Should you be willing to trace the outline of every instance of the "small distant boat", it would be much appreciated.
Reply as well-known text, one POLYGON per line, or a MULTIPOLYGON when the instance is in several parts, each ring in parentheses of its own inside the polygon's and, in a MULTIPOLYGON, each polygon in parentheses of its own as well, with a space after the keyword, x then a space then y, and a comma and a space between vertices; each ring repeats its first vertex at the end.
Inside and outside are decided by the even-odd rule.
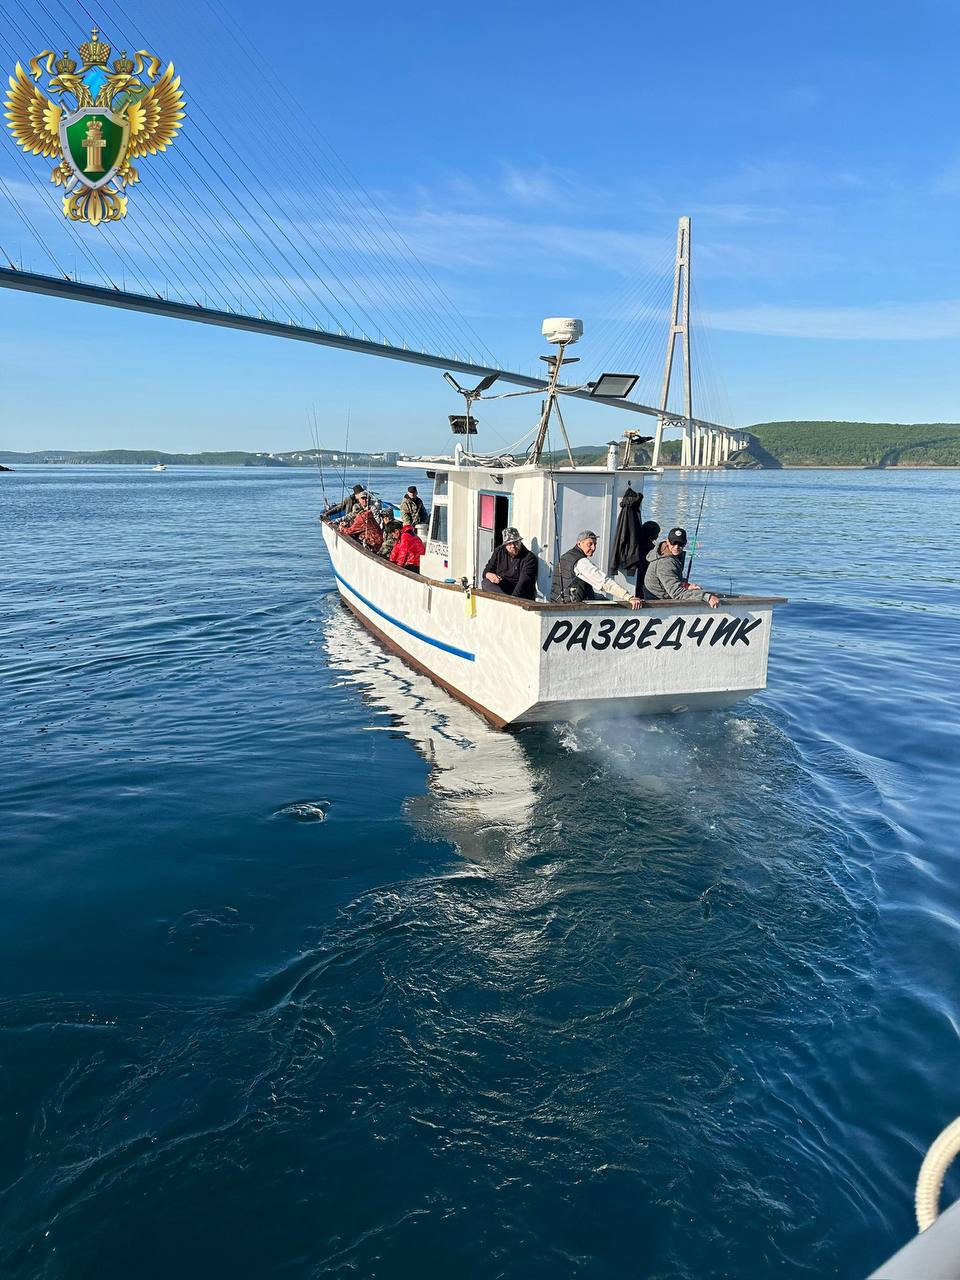
MULTIPOLYGON (((428 467, 433 483, 432 512, 419 574, 392 564, 340 533, 336 520, 343 507, 330 507, 321 518, 323 535, 341 597, 355 615, 385 646, 498 728, 534 722, 568 721, 606 712, 647 713, 728 706, 765 688, 773 609, 783 597, 727 594, 716 611, 695 600, 646 601, 639 613, 612 599, 577 603, 551 602, 551 587, 562 551, 574 547, 579 530, 597 531, 597 565, 609 563, 621 501, 629 488, 642 497, 644 479, 659 471, 631 461, 629 440, 609 448, 605 465, 577 466, 568 445, 569 466, 544 460, 542 451, 552 411, 561 392, 559 376, 566 346, 582 334, 581 321, 563 318, 545 321, 543 333, 561 352, 547 359, 551 375, 535 441, 525 457, 475 454, 458 442, 452 456, 399 464, 428 467), (507 527, 517 527, 538 560, 537 599, 523 600, 482 590, 483 567, 507 527)), ((474 435, 476 422, 468 410, 495 379, 491 375, 470 392, 453 385, 467 400, 467 414, 450 419, 454 434, 474 435)), ((637 380, 634 375, 604 375, 590 393, 622 398, 637 380)), ((634 581, 617 572, 618 585, 633 590, 634 581)))
POLYGON ((165 464, 161 463, 158 463, 151 469, 155 472, 163 472, 167 469, 165 464))

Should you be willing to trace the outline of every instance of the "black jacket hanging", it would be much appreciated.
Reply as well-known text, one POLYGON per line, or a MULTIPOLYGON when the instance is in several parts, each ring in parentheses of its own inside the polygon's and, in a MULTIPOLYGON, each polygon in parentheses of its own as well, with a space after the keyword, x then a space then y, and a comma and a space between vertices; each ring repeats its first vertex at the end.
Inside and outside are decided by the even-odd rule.
POLYGON ((642 502, 642 494, 635 492, 629 484, 620 502, 620 509, 611 554, 608 573, 612 576, 619 572, 628 573, 635 571, 642 562, 644 550, 641 528, 640 510, 642 502))

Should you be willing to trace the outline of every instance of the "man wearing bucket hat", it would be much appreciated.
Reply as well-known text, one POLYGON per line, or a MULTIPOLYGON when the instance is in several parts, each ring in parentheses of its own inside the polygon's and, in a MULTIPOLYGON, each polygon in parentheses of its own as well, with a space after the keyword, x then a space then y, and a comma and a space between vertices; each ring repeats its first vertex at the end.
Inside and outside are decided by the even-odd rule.
POLYGON ((496 548, 486 564, 482 577, 481 586, 484 591, 509 595, 517 598, 531 600, 535 598, 537 567, 537 557, 523 545, 518 529, 507 527, 503 532, 500 546, 496 548))
POLYGON ((681 527, 672 527, 661 542, 647 554, 647 567, 643 582, 644 598, 650 600, 679 600, 692 603, 702 601, 712 608, 717 608, 720 602, 717 595, 685 580, 683 576, 683 562, 688 539, 686 531, 681 527))

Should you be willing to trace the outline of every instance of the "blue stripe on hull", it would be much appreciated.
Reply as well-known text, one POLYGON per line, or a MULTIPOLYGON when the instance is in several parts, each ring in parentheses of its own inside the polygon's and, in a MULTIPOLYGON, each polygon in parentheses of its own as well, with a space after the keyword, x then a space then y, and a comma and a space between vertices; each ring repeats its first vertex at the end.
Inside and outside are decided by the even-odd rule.
POLYGON ((336 580, 366 606, 379 616, 404 632, 432 646, 471 662, 475 661, 475 655, 470 652, 463 650, 431 637, 407 625, 381 609, 359 592, 334 569, 333 570, 336 580))

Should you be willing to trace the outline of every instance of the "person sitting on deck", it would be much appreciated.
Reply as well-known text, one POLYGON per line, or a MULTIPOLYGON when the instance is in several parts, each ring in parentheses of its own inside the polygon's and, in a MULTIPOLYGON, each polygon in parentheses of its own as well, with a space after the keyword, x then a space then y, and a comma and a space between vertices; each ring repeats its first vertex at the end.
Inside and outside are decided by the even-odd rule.
POLYGON ((359 497, 364 492, 364 488, 362 484, 356 484, 353 488, 352 493, 344 500, 342 519, 349 522, 357 513, 360 508, 359 497))
POLYGON ((717 608, 720 602, 717 595, 701 588, 698 584, 688 582, 683 576, 683 564, 687 538, 686 531, 680 527, 671 528, 665 538, 647 554, 647 567, 643 582, 644 598, 650 600, 680 600, 687 602, 703 601, 711 608, 717 608))
POLYGON ((553 576, 550 598, 552 602, 577 603, 596 600, 598 591, 630 604, 632 609, 639 609, 643 602, 641 598, 632 594, 602 572, 589 558, 597 549, 597 535, 588 529, 578 535, 575 545, 561 556, 553 576))
POLYGON ((388 515, 383 522, 383 542, 378 554, 382 557, 389 559, 394 548, 399 538, 402 527, 399 521, 388 515))
POLYGON ((423 503, 418 494, 417 486, 410 485, 400 504, 400 514, 402 522, 415 527, 427 522, 427 514, 423 503))
POLYGON ((383 541, 383 535, 379 521, 371 506, 370 494, 365 491, 359 495, 359 509, 354 517, 340 524, 340 533, 355 538, 363 545, 374 552, 379 551, 383 541))
POLYGON ((411 524, 404 524, 399 538, 390 557, 391 563, 419 574, 420 558, 426 551, 425 545, 411 524))
POLYGON ((508 527, 503 532, 501 544, 490 557, 483 572, 481 583, 482 590, 493 593, 498 593, 529 600, 535 599, 538 562, 536 556, 523 545, 518 529, 508 527))

